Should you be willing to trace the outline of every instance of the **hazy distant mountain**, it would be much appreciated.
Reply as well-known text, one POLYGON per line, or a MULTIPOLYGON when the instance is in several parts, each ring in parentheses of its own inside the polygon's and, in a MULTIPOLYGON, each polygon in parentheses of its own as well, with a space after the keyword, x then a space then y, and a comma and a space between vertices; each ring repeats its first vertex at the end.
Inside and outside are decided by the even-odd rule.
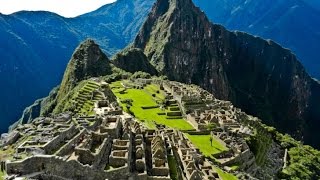
POLYGON ((232 30, 239 30, 251 33, 252 34, 261 36, 264 38, 271 39, 292 50, 303 64, 311 75, 317 78, 320 78, 320 61, 318 53, 320 46, 319 44, 320 40, 320 0, 274 0, 270 1, 260 0, 212 0, 208 1, 204 0, 194 0, 195 3, 203 9, 210 19, 215 23, 221 24, 232 30))
POLYGON ((318 0, 304 0, 304 2, 312 6, 312 7, 317 9, 320 10, 320 1, 318 0))
POLYGON ((112 54, 126 46, 133 38, 136 34, 148 13, 154 1, 155 0, 120 0, 115 3, 106 5, 95 11, 75 18, 65 18, 53 13, 45 12, 28 12, 24 11, 15 13, 11 15, 4 15, 0 14, 0 83, 2 87, 0 90, 0 119, 2 122, 0 132, 6 131, 8 126, 19 118, 23 109, 30 104, 36 99, 47 95, 50 90, 61 81, 63 72, 72 53, 79 43, 89 37, 95 40, 107 54, 112 54))

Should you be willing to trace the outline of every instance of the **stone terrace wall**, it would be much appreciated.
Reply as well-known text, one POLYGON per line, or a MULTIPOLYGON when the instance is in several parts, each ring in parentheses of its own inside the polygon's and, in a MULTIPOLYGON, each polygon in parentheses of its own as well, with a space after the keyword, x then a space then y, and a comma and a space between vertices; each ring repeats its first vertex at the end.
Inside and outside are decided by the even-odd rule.
POLYGON ((56 137, 51 141, 47 143, 44 147, 45 152, 48 154, 53 154, 56 149, 56 148, 61 146, 61 142, 62 143, 66 140, 71 139, 75 134, 79 132, 79 131, 73 124, 71 127, 66 130, 62 132, 56 137))
POLYGON ((56 155, 61 156, 68 154, 74 147, 75 144, 78 144, 79 140, 88 132, 84 129, 82 131, 66 144, 62 147, 61 148, 56 154, 56 155))
POLYGON ((37 172, 43 172, 49 175, 53 175, 69 179, 86 180, 103 180, 107 179, 112 180, 127 180, 129 176, 129 172, 127 168, 120 168, 111 170, 107 172, 95 170, 90 168, 89 166, 80 164, 79 162, 74 160, 68 161, 64 161, 63 159, 56 156, 35 156, 25 159, 24 161, 12 162, 6 164, 6 169, 8 173, 12 174, 16 173, 20 173, 23 175, 29 174, 37 172))

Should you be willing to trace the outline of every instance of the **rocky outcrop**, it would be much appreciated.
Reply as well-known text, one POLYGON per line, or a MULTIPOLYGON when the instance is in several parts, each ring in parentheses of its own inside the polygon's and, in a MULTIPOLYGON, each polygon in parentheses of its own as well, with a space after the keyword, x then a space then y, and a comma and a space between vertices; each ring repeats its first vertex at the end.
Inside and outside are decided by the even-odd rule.
POLYGON ((112 63, 119 68, 120 68, 128 72, 134 73, 139 71, 146 72, 152 75, 156 75, 157 73, 156 69, 151 65, 144 53, 139 49, 133 48, 129 48, 123 51, 124 52, 119 53, 113 58, 112 63))
POLYGON ((75 51, 68 65, 64 74, 62 82, 58 93, 57 100, 59 101, 71 90, 81 81, 87 79, 91 77, 97 77, 106 75, 111 73, 110 61, 107 57, 101 50, 97 44, 92 40, 88 39, 81 44, 79 46, 75 51))
POLYGON ((231 32, 219 25, 215 25, 210 22, 203 12, 193 5, 192 0, 158 0, 152 10, 143 26, 135 39, 133 46, 142 49, 150 61, 160 73, 169 77, 169 79, 187 83, 194 83, 213 93, 218 98, 232 101, 237 106, 249 113, 259 117, 267 124, 274 126, 283 132, 289 133, 298 139, 302 139, 306 143, 320 148, 320 140, 316 138, 319 130, 319 114, 320 100, 318 90, 320 86, 310 77, 294 55, 290 51, 271 41, 267 41, 241 32, 231 32))
POLYGON ((32 105, 26 108, 25 109, 20 119, 19 120, 9 127, 9 131, 11 131, 16 128, 19 124, 23 124, 30 123, 36 118, 42 116, 47 116, 51 113, 53 109, 56 104, 56 98, 59 88, 57 87, 53 89, 47 97, 40 99, 36 100, 32 105))
POLYGON ((209 1, 205 0, 193 0, 193 2, 203 10, 211 21, 224 26, 230 30, 239 30, 265 38, 274 40, 283 46, 292 50, 306 69, 313 77, 320 78, 320 65, 318 55, 320 37, 318 30, 320 26, 320 11, 316 9, 320 7, 320 1, 316 0, 274 0, 270 1, 260 0, 255 0, 251 1, 245 0, 229 0, 225 1, 213 0, 209 1), (313 1, 318 1, 318 3, 312 2, 313 1))
POLYGON ((39 117, 41 109, 41 104, 43 100, 44 99, 38 99, 40 100, 36 100, 35 103, 25 109, 22 116, 20 120, 21 124, 29 123, 35 118, 39 117))

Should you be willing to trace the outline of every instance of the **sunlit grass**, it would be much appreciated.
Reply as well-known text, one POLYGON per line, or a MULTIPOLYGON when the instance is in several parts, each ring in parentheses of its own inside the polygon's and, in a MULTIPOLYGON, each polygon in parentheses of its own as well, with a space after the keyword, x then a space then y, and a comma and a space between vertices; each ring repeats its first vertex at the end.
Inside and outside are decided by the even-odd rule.
POLYGON ((214 167, 214 168, 217 172, 219 176, 222 180, 237 180, 238 178, 232 174, 225 172, 219 168, 218 167, 214 167))
POLYGON ((212 141, 212 147, 211 144, 210 139, 210 135, 194 135, 186 134, 186 135, 189 139, 200 151, 203 155, 210 157, 212 157, 213 154, 217 154, 222 152, 228 150, 227 148, 216 139, 213 138, 212 141))
MULTIPOLYGON (((132 105, 129 110, 134 113, 135 117, 144 123, 148 128, 152 129, 156 129, 154 122, 165 125, 172 128, 182 130, 190 130, 194 129, 187 121, 182 118, 168 119, 166 115, 160 115, 157 113, 166 113, 166 110, 158 108, 144 109, 142 107, 158 106, 156 100, 162 100, 165 98, 158 85, 149 85, 142 89, 128 89, 124 92, 121 92, 124 90, 122 86, 120 81, 111 84, 110 86, 115 95, 119 98, 120 102, 124 100, 128 99, 132 100, 132 105), (152 94, 156 94, 156 98, 152 97, 152 94), (156 92, 159 91, 159 93, 156 92)), ((121 104, 124 110, 127 111, 127 105, 122 103, 121 104)))

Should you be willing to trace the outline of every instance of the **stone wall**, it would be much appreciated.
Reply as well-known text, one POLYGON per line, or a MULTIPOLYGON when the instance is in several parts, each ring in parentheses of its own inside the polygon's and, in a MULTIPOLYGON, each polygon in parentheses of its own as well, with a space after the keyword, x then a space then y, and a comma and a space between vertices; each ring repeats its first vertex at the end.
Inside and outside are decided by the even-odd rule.
POLYGON ((120 132, 122 128, 122 123, 120 119, 117 119, 115 123, 116 123, 115 127, 110 128, 105 126, 101 126, 100 128, 100 132, 103 133, 107 133, 113 138, 118 138, 120 136, 120 132))
POLYGON ((99 148, 97 153, 95 155, 94 153, 95 159, 93 165, 93 167, 97 167, 102 160, 102 158, 105 154, 109 154, 111 150, 111 140, 108 138, 104 139, 104 140, 102 144, 99 148))
POLYGON ((61 147, 61 144, 65 142, 65 141, 70 139, 76 134, 79 132, 79 129, 75 129, 77 128, 73 125, 71 127, 64 131, 59 134, 59 135, 49 142, 44 146, 44 151, 45 149, 46 154, 53 154, 57 148, 57 147, 61 147))
POLYGON ((90 153, 92 152, 88 149, 78 148, 75 149, 75 154, 80 157, 78 157, 79 162, 80 162, 85 165, 90 165, 90 167, 93 163, 94 159, 95 158, 93 153, 90 153))
MULTIPOLYGON (((77 156, 78 154, 79 158, 79 161, 84 164, 89 164, 91 167, 91 165, 94 167, 98 166, 101 160, 105 153, 109 153, 111 148, 110 140, 109 138, 105 138, 98 148, 94 154, 90 149, 81 148, 77 147, 75 150, 77 156)), ((98 137, 92 137, 93 139, 98 137)))
POLYGON ((69 161, 64 161, 63 159, 56 156, 50 156, 38 156, 30 157, 22 161, 10 162, 6 163, 6 171, 10 174, 19 174, 23 175, 30 174, 37 172, 44 172, 48 176, 52 175, 53 176, 57 176, 62 177, 66 179, 89 180, 103 180, 107 179, 112 180, 127 180, 129 176, 128 168, 123 168, 113 169, 109 171, 98 171, 93 169, 89 167, 91 166, 83 165, 77 161, 73 160, 69 161))
POLYGON ((181 112, 179 111, 170 111, 172 112, 167 112, 167 116, 182 116, 181 112))
POLYGON ((171 180, 171 178, 169 177, 164 177, 160 176, 162 177, 158 176, 150 176, 149 175, 148 180, 171 180))
POLYGON ((67 143, 59 149, 59 151, 55 154, 58 156, 62 156, 67 154, 74 148, 76 144, 78 144, 81 138, 86 134, 87 134, 87 132, 84 128, 82 131, 67 143))

